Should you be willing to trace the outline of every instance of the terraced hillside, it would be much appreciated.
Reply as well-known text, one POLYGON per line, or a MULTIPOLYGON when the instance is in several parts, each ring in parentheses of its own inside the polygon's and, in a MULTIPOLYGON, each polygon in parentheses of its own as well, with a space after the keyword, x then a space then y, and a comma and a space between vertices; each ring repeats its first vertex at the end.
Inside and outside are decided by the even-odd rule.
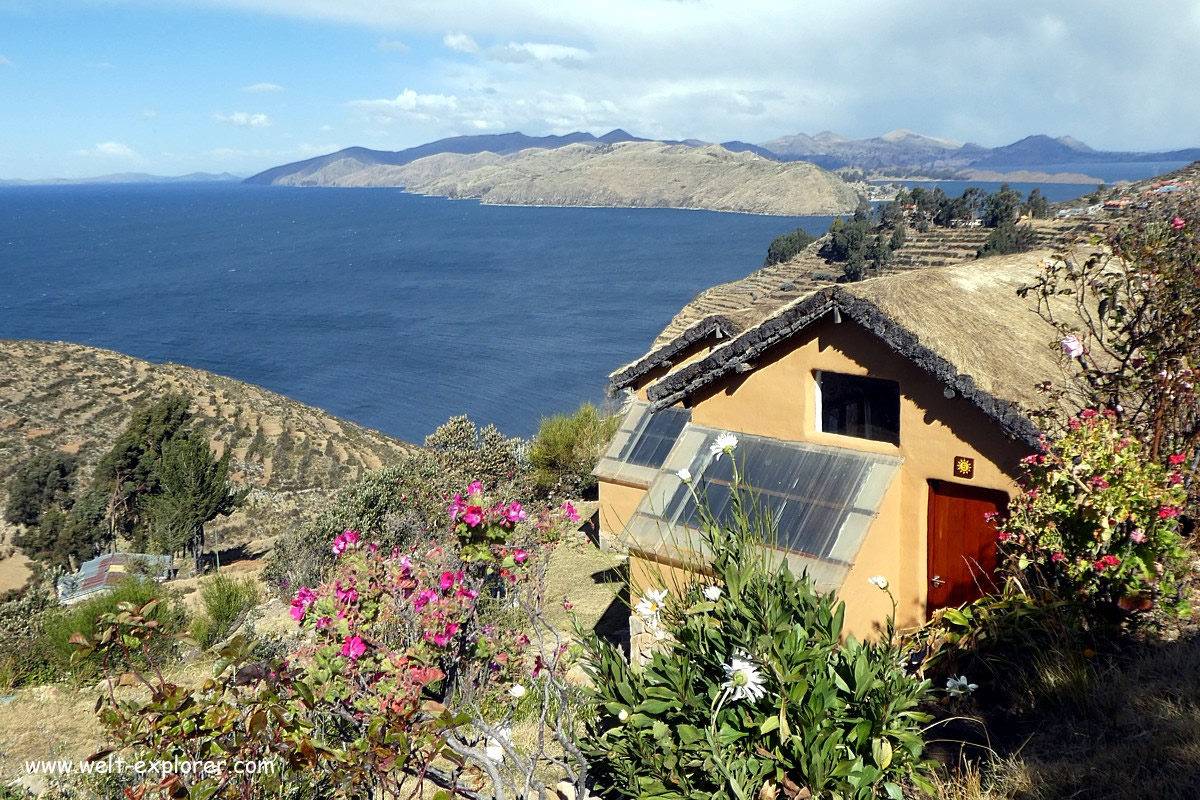
MULTIPOLYGON (((760 269, 739 280, 712 287, 696 297, 681 310, 656 339, 654 347, 671 340, 690 325, 708 315, 721 313, 747 327, 763 318, 773 309, 821 286, 836 282, 842 274, 842 265, 828 261, 817 254, 826 240, 822 237, 789 261, 760 269)), ((894 255, 890 272, 951 265, 974 259, 990 233, 987 228, 964 228, 952 229, 933 227, 924 233, 911 226, 906 229, 906 242, 894 255)), ((1037 235, 1037 248, 1062 247, 1084 235, 1093 223, 1079 220, 1037 220, 1032 224, 1037 235)))
MULTIPOLYGON (((56 449, 80 456, 85 474, 111 446, 138 405, 169 392, 184 392, 193 398, 193 426, 205 433, 218 454, 231 447, 235 481, 252 489, 249 507, 220 522, 223 543, 267 539, 321 505, 334 490, 357 480, 364 472, 395 462, 412 446, 258 387, 201 370, 173 364, 155 364, 110 351, 65 343, 0 340, 0 489, 18 465, 37 452, 56 449)), ((13 563, 4 564, 6 532, 0 528, 0 592, 15 581, 13 563)), ((0 490, 0 507, 7 500, 7 492, 0 490)))

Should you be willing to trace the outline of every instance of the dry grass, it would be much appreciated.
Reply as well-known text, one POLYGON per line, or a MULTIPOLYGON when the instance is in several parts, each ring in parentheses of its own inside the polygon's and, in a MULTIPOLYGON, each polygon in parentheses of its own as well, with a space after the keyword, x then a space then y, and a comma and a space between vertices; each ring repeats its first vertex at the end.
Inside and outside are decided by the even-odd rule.
POLYGON ((1045 695, 1037 713, 992 725, 994 738, 1000 731, 1007 740, 984 765, 969 765, 944 778, 938 795, 953 800, 1148 800, 1194 800, 1198 795, 1196 780, 1200 772, 1200 633, 1193 632, 1177 641, 1143 643, 1099 670, 1085 687, 1079 684, 1074 667, 1058 670, 1049 669, 1045 695), (1057 685, 1061 695, 1052 696, 1057 685))

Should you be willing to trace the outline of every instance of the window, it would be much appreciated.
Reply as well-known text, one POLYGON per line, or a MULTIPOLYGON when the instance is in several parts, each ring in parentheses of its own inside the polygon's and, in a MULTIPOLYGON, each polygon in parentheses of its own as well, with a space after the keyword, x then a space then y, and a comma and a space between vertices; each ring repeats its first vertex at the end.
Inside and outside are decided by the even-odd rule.
POLYGON ((820 431, 899 445, 900 409, 898 382, 830 372, 817 372, 817 419, 820 431))

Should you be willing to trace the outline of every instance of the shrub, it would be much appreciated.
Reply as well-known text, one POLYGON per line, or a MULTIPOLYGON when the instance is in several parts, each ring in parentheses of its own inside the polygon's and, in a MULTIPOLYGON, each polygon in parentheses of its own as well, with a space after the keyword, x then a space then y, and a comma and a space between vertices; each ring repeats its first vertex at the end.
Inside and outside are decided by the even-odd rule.
POLYGON ((1036 234, 1030 225, 1018 226, 1012 220, 1002 222, 993 229, 977 253, 977 258, 1026 252, 1034 248, 1037 243, 1036 234))
POLYGON ((776 237, 769 245, 763 266, 769 266, 787 261, 801 252, 818 239, 802 228, 798 228, 793 231, 776 237))
POLYGON ((438 428, 426 441, 426 449, 407 455, 399 464, 366 474, 358 483, 343 490, 311 521, 277 539, 262 576, 273 590, 288 594, 298 585, 317 585, 334 562, 328 543, 344 530, 358 530, 385 550, 406 546, 444 527, 447 504, 457 489, 480 475, 479 481, 488 493, 527 501, 531 495, 530 469, 521 440, 507 438, 491 425, 480 430, 465 417, 456 417, 438 428))
POLYGON ((543 419, 529 449, 528 457, 534 471, 534 482, 541 490, 565 492, 576 496, 596 486, 596 480, 591 473, 604 449, 615 433, 620 421, 617 415, 606 414, 591 403, 582 405, 573 415, 560 414, 543 419))
POLYGON ((256 581, 249 576, 239 579, 219 574, 203 582, 200 589, 204 615, 195 617, 192 621, 190 632, 201 648, 206 649, 226 638, 245 617, 246 613, 259 603, 260 594, 256 581))
POLYGON ((1045 440, 1041 452, 1025 458, 1021 492, 1010 504, 1010 515, 1001 523, 998 536, 1012 568, 1039 588, 1045 588, 1066 599, 1076 599, 1093 608, 1144 610, 1157 600, 1181 611, 1187 607, 1186 598, 1178 595, 1178 583, 1186 568, 1178 518, 1186 497, 1179 467, 1183 458, 1170 458, 1170 469, 1148 458, 1140 442, 1120 429, 1113 412, 1101 413, 1089 408, 1068 421, 1067 432, 1056 441, 1045 440))
POLYGON ((596 702, 580 741, 599 791, 606 797, 718 798, 787 797, 876 797, 882 792, 899 799, 904 780, 930 790, 919 725, 928 718, 915 709, 929 691, 929 684, 909 676, 890 635, 879 643, 842 642, 844 606, 831 594, 819 595, 809 577, 793 575, 785 563, 773 567, 761 555, 763 521, 745 513, 746 501, 735 482, 733 524, 725 531, 710 518, 703 525, 704 548, 711 553, 711 581, 694 578, 673 598, 663 600, 667 592, 650 590, 636 608, 650 627, 661 631, 661 643, 644 667, 630 666, 619 650, 593 636, 588 637, 585 664, 595 683, 596 702))
MULTIPOLYGON (((57 678, 71 675, 78 683, 95 678, 101 669, 100 660, 94 657, 77 661, 72 665, 72 656, 76 648, 71 642, 72 635, 78 632, 88 637, 92 635, 99 616, 114 613, 120 604, 129 603, 140 606, 155 600, 160 601, 149 616, 167 637, 182 630, 186 621, 186 614, 179 600, 164 585, 154 581, 129 577, 107 592, 74 605, 53 611, 46 618, 40 644, 42 654, 57 678)), ((167 660, 175 654, 174 641, 161 637, 156 642, 155 658, 167 660)))
MULTIPOLYGON (((446 509, 450 532, 437 545, 386 552, 353 531, 344 531, 326 546, 337 559, 327 582, 297 591, 290 612, 306 634, 285 660, 255 663, 245 637, 237 636, 223 649, 215 676, 196 692, 168 683, 158 671, 141 675, 151 690, 151 699, 105 696, 99 706, 102 720, 121 746, 149 757, 193 761, 220 756, 216 772, 176 774, 146 785, 150 795, 277 800, 289 787, 304 786, 308 797, 366 798, 415 796, 430 782, 453 793, 476 797, 480 782, 490 779, 494 796, 546 797, 545 773, 548 766, 563 770, 577 792, 583 792, 583 769, 572 768, 572 709, 562 677, 566 647, 542 619, 543 571, 557 528, 574 514, 568 504, 528 520, 519 502, 486 502, 478 481, 456 496, 446 509), (536 743, 519 748, 501 734, 526 697, 542 706, 536 743), (521 619, 499 621, 487 613, 498 595, 517 601, 521 619), (272 759, 278 768, 262 775, 237 775, 228 764, 272 759), (484 746, 485 736, 506 743, 484 746), (559 749, 547 756, 549 741, 559 749)), ((162 634, 143 619, 151 608, 126 603, 104 617, 94 636, 77 639, 80 653, 114 666, 133 648, 149 648, 162 634)))

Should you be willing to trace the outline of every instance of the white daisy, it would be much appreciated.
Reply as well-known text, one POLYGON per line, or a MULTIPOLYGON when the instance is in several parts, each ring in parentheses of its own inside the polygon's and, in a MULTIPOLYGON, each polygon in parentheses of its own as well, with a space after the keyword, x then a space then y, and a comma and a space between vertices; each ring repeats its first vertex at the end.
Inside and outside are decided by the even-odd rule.
POLYGON ((971 683, 964 675, 957 678, 951 678, 947 680, 946 687, 947 692, 953 696, 967 696, 975 692, 978 688, 977 684, 971 683))
POLYGON ((620 722, 624 722, 628 720, 629 716, 629 712, 625 709, 621 709, 618 714, 618 718, 620 722))
POLYGON ((877 575, 868 579, 869 583, 873 584, 882 590, 886 590, 889 584, 885 576, 881 575, 877 575))
POLYGON ((527 692, 526 688, 522 685, 518 683, 513 685, 509 690, 509 694, 514 698, 520 700, 527 692))
POLYGON ((749 699, 753 703, 764 697, 766 691, 764 678, 759 671, 758 667, 746 653, 736 652, 729 663, 722 666, 727 677, 722 687, 731 691, 733 700, 749 699))
POLYGON ((691 483, 692 475, 689 469, 684 468, 677 471, 677 476, 685 483, 691 483))
POLYGON ((736 447, 738 443, 737 437, 731 433, 727 432, 723 432, 717 436, 715 440, 710 446, 710 453, 714 458, 714 460, 719 460, 723 453, 731 453, 736 447))
POLYGON ((652 627, 657 627, 663 603, 668 593, 665 589, 647 589, 642 596, 641 600, 635 607, 635 611, 652 627))
POLYGON ((720 599, 723 589, 718 586, 715 585, 704 588, 703 594, 706 599, 710 601, 715 602, 720 599))

